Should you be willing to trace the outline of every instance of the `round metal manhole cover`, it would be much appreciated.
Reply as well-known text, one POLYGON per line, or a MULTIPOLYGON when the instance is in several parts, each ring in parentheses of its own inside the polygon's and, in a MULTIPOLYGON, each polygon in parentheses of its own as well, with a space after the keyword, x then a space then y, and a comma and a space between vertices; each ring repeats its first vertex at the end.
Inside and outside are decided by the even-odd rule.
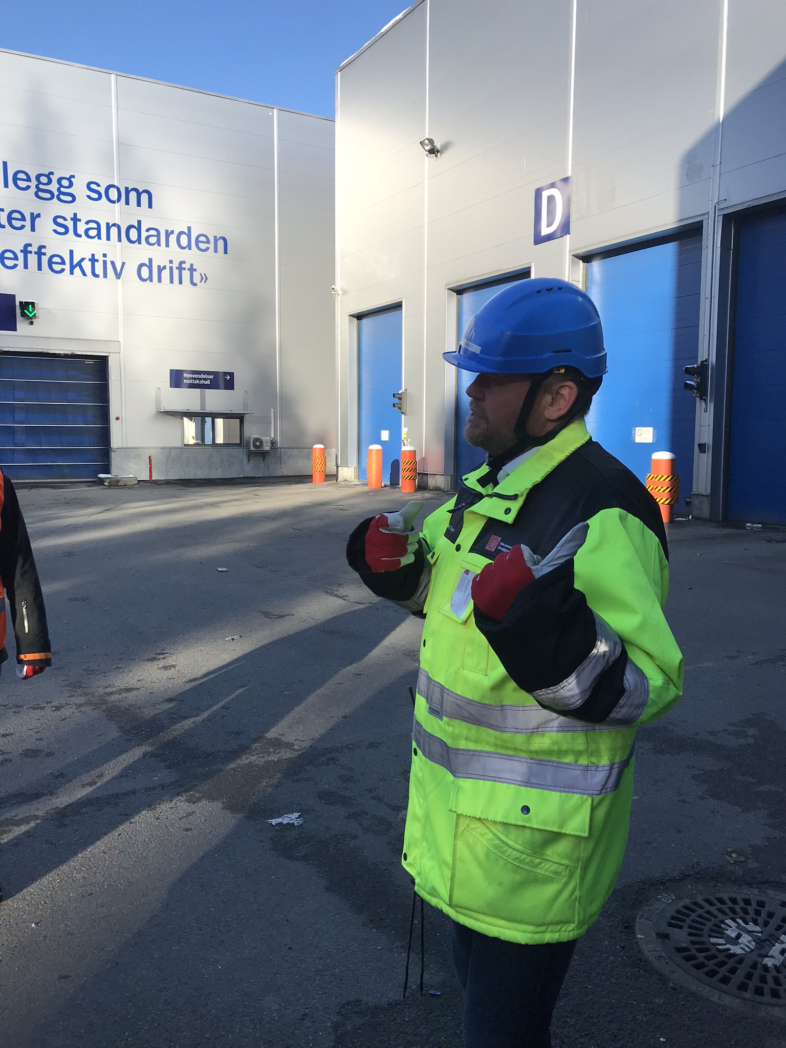
POLYGON ((679 900, 670 894, 662 894, 642 911, 637 921, 637 935, 646 955, 662 971, 676 981, 717 1001, 745 1009, 786 1018, 786 896, 770 891, 734 891, 679 900))

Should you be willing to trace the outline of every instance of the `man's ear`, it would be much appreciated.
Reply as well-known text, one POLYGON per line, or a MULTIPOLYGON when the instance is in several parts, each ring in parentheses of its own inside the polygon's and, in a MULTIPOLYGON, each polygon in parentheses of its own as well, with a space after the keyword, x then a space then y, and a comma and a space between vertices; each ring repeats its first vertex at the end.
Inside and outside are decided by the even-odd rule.
POLYGON ((543 406, 543 415, 549 421, 554 421, 562 417, 573 407, 578 395, 578 388, 575 382, 567 380, 557 383, 546 390, 545 402, 543 406))

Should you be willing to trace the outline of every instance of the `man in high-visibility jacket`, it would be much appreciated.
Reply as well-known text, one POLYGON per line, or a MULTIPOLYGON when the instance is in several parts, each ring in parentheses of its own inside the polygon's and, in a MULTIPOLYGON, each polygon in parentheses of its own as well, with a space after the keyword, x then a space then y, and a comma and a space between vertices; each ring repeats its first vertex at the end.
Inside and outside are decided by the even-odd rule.
POLYGON ((682 657, 662 612, 668 588, 668 550, 659 508, 637 478, 589 437, 583 418, 607 368, 599 315, 587 295, 564 281, 533 279, 500 290, 470 321, 457 351, 444 354, 449 363, 474 372, 465 438, 488 453, 487 463, 461 479, 457 496, 426 519, 421 533, 412 531, 412 510, 365 520, 349 539, 348 560, 371 590, 425 617, 414 720, 410 793, 402 861, 422 898, 445 912, 453 922, 454 959, 464 998, 464 1032, 466 1048, 548 1048, 551 1016, 578 937, 592 925, 613 889, 625 850, 631 801, 635 729, 665 713, 682 692, 682 657))

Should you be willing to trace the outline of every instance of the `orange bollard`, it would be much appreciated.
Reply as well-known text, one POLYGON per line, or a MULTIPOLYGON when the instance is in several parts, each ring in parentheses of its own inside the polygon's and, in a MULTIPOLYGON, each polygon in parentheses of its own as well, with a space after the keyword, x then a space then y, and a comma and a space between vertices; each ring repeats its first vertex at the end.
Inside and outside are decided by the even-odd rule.
POLYGON ((326 465, 325 446, 320 444, 312 446, 312 483, 325 483, 326 465))
POLYGON ((382 449, 381 445, 370 445, 368 449, 367 458, 367 484, 368 488, 382 488, 382 449))
POLYGON ((417 485, 417 467, 416 450, 411 447, 402 447, 401 454, 401 476, 400 489, 402 493, 415 493, 417 485))
POLYGON ((677 502, 679 497, 679 477, 675 472, 675 454, 668 452, 656 452, 652 454, 651 465, 651 472, 647 475, 646 482, 647 489, 659 504, 663 521, 668 524, 672 521, 673 507, 677 502))

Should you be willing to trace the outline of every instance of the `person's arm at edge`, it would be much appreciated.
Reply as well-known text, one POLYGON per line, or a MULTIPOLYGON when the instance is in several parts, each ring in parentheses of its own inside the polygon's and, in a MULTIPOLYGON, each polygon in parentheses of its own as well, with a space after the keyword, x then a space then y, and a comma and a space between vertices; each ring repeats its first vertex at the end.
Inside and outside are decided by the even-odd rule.
POLYGON ((547 709, 578 720, 620 726, 648 723, 661 715, 678 699, 682 689, 682 658, 661 608, 665 600, 668 568, 656 536, 638 520, 619 510, 606 510, 592 520, 588 540, 573 559, 521 590, 501 622, 475 608, 475 622, 515 683, 547 709))
POLYGON ((2 511, 0 515, 0 575, 9 602, 16 645, 16 662, 26 666, 43 667, 51 665, 51 646, 42 591, 28 534, 13 484, 8 477, 3 477, 4 494, 2 511))

